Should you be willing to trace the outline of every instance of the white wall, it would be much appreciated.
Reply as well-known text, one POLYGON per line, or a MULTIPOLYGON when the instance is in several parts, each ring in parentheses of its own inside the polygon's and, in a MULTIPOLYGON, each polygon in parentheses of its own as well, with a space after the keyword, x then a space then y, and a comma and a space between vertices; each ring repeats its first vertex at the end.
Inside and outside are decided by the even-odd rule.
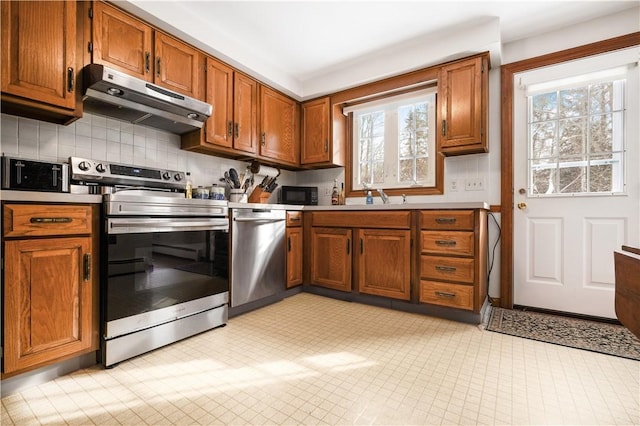
MULTIPOLYGON (((82 118, 67 126, 58 125, 1 113, 1 129, 0 150, 4 155, 44 161, 67 161, 71 156, 118 163, 163 168, 191 173, 194 186, 209 186, 219 181, 225 171, 234 166, 240 174, 247 167, 248 163, 180 150, 180 136, 171 133, 122 121, 85 113, 82 118)), ((281 184, 295 184, 295 172, 283 171, 278 180, 281 184)), ((277 202, 277 192, 274 192, 269 202, 277 202)))

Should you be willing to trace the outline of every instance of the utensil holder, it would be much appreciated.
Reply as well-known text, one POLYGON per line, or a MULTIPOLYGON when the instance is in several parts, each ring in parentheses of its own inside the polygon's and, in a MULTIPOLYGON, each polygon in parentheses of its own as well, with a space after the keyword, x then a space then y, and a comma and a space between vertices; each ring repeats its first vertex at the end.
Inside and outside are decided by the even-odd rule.
POLYGON ((230 192, 229 201, 231 202, 246 203, 247 201, 247 196, 243 189, 231 189, 230 192))

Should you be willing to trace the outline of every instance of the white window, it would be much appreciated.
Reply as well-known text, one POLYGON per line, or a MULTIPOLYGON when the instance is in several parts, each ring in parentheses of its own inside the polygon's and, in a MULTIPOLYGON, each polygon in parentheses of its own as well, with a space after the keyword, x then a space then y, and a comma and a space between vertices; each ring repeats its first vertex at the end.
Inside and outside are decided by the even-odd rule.
POLYGON ((435 186, 436 173, 435 136, 436 88, 430 88, 345 108, 344 113, 353 113, 353 141, 352 188, 356 190, 368 187, 390 189, 396 188, 429 187, 435 186))
POLYGON ((624 192, 624 154, 625 90, 624 67, 588 75, 580 75, 562 80, 534 85, 528 91, 528 130, 529 196, 541 196, 589 194, 615 194, 624 192))

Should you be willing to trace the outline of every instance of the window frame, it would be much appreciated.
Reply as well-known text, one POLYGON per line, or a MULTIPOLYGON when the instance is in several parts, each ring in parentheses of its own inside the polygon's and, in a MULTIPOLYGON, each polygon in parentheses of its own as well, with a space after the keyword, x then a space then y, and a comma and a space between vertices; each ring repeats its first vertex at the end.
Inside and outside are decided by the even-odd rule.
POLYGON ((351 149, 354 154, 350 165, 353 170, 351 184, 352 188, 366 192, 367 188, 382 188, 386 191, 397 189, 402 190, 435 186, 436 179, 437 135, 437 87, 434 86, 407 92, 400 95, 396 94, 348 108, 343 111, 354 115, 351 131, 351 149), (432 169, 424 181, 419 181, 413 184, 407 183, 396 183, 390 181, 397 181, 400 170, 400 161, 404 159, 400 155, 398 113, 401 107, 416 104, 424 100, 428 106, 428 119, 429 123, 428 134, 428 153, 423 156, 415 156, 411 159, 428 158, 432 163, 428 166, 432 169), (360 142, 356 116, 375 113, 384 112, 384 171, 385 183, 381 184, 373 183, 368 185, 355 181, 359 178, 360 168, 360 142))
MULTIPOLYGON (((442 64, 435 66, 404 74, 343 91, 332 95, 332 102, 336 107, 341 109, 346 106, 383 98, 430 87, 437 87, 439 74, 442 64)), ((384 189, 387 195, 398 196, 404 194, 408 196, 415 195, 444 195, 444 157, 436 147, 435 170, 435 186, 421 187, 384 189)), ((348 114, 342 123, 345 131, 345 197, 366 197, 366 191, 352 188, 353 142, 352 138, 353 130, 353 114, 348 114)), ((440 114, 439 96, 436 92, 436 122, 440 114)), ((436 142, 439 142, 440 135, 436 133, 436 142)))

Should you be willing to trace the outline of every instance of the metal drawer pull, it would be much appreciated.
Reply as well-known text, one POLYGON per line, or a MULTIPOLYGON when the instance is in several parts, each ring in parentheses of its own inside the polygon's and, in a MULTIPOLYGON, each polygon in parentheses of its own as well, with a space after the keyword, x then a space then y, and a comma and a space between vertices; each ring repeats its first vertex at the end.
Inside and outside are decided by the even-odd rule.
POLYGON ((66 217, 57 217, 53 218, 47 217, 32 217, 30 220, 31 223, 39 223, 37 224, 44 223, 70 223, 72 222, 72 218, 66 217))
POLYGON ((457 219, 452 217, 439 217, 435 219, 436 223, 441 224, 451 224, 456 223, 457 219))
POLYGON ((435 294, 440 297, 452 298, 456 296, 455 293, 446 292, 436 291, 435 294))
POLYGON ((435 268, 436 270, 446 272, 454 272, 458 269, 455 267, 436 265, 435 268))
POLYGON ((457 242, 454 240, 436 240, 435 243, 436 245, 441 246, 456 246, 457 242))
POLYGON ((293 217, 288 220, 292 221, 299 221, 302 219, 299 217, 293 217))

